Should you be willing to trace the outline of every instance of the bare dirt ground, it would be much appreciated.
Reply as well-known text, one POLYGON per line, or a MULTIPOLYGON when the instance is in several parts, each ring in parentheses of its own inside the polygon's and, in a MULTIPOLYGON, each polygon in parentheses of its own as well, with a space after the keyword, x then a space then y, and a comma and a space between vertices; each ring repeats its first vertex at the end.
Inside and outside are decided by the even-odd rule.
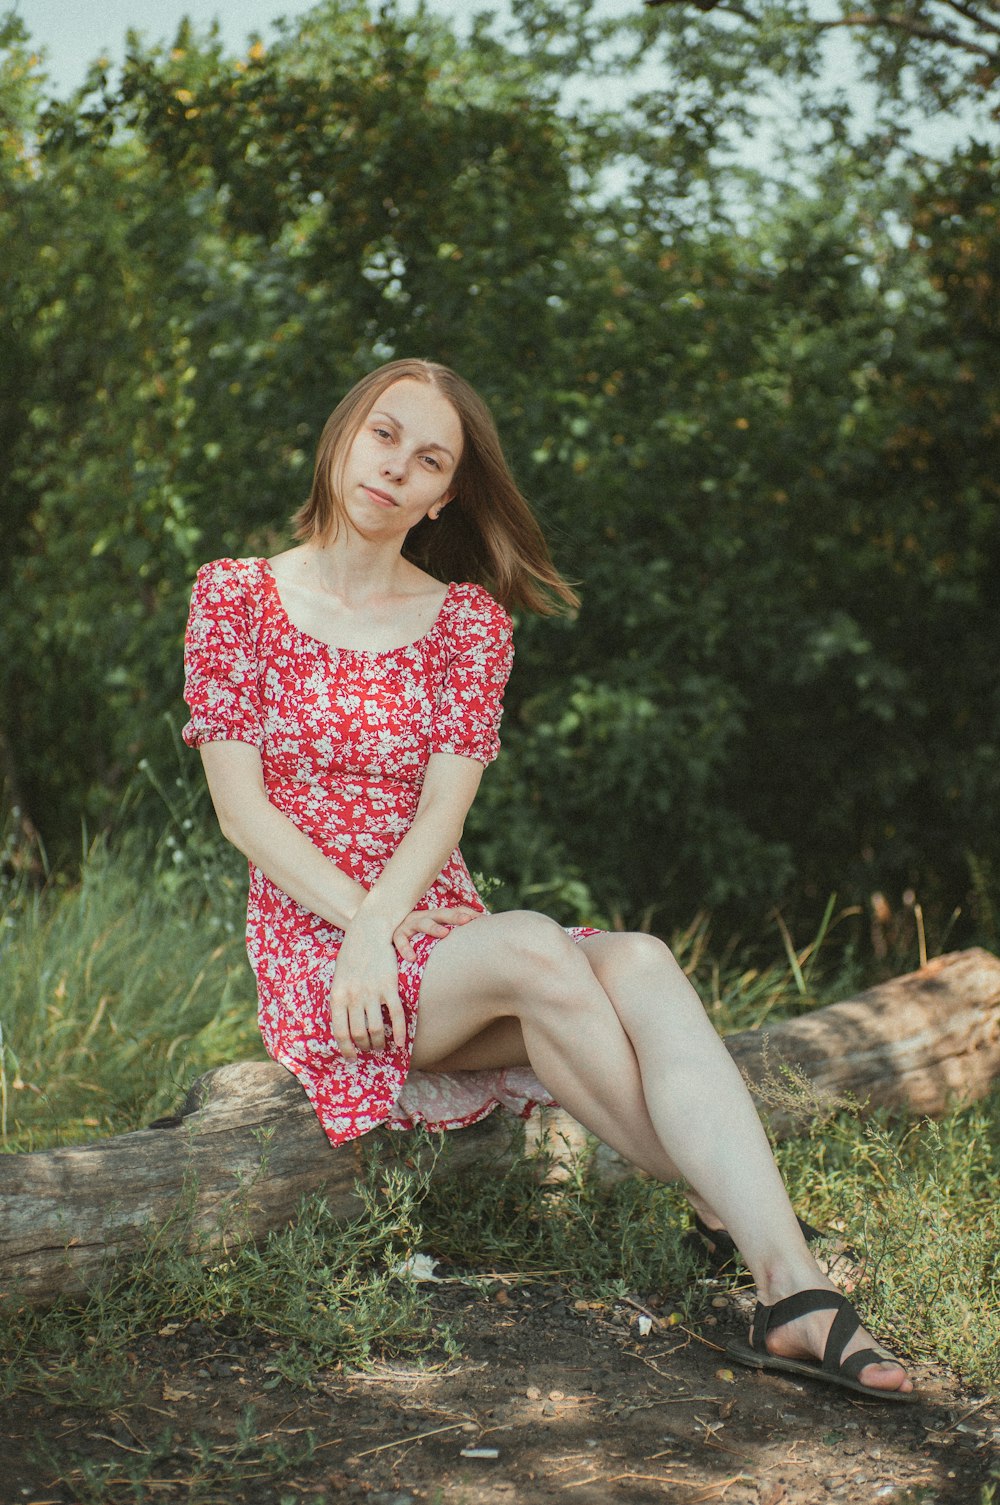
POLYGON ((328 1505, 341 1501, 380 1505, 551 1505, 633 1505, 723 1500, 730 1505, 806 1505, 829 1501, 979 1505, 985 1485, 1000 1478, 1000 1404, 967 1391, 941 1368, 913 1366, 923 1397, 912 1405, 882 1405, 815 1383, 741 1369, 710 1345, 746 1326, 743 1297, 720 1293, 698 1333, 654 1318, 648 1334, 640 1333, 641 1301, 605 1306, 575 1304, 559 1286, 496 1281, 488 1292, 456 1282, 433 1287, 436 1316, 454 1333, 462 1354, 421 1366, 383 1364, 370 1373, 327 1372, 310 1390, 277 1377, 267 1336, 253 1343, 195 1323, 154 1333, 133 1355, 135 1398, 111 1414, 98 1415, 22 1399, 0 1410, 0 1499, 3 1505, 120 1505, 134 1501, 197 1502, 201 1505, 328 1505))

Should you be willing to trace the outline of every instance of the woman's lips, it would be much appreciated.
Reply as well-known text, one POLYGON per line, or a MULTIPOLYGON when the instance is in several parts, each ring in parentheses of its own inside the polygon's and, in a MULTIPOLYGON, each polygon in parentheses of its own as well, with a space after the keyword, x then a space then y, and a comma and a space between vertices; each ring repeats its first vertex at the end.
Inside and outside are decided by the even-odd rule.
POLYGON ((362 488, 370 498, 383 507, 395 507, 397 504, 393 497, 386 493, 376 488, 365 485, 362 488))

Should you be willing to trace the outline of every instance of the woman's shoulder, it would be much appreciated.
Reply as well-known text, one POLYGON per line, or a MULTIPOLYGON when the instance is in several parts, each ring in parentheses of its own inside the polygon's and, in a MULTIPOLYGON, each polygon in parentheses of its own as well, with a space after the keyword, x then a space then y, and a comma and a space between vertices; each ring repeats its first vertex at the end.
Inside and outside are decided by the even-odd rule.
POLYGON ((231 557, 222 557, 202 564, 197 571, 196 580, 200 585, 231 589, 244 589, 260 580, 266 561, 258 557, 235 558, 231 557))
POLYGON ((511 634, 513 625, 511 618, 503 606, 481 585, 471 582, 452 582, 446 598, 451 623, 457 631, 500 633, 505 636, 511 634))
POLYGON ((266 612, 267 592, 266 561, 258 558, 240 558, 224 557, 207 562, 198 569, 191 596, 191 625, 202 624, 203 629, 224 627, 228 631, 258 630, 266 612))
POLYGON ((203 606, 209 605, 222 610, 242 609, 251 612, 266 599, 267 560, 256 557, 241 558, 223 557, 203 564, 197 571, 193 592, 193 599, 203 606))

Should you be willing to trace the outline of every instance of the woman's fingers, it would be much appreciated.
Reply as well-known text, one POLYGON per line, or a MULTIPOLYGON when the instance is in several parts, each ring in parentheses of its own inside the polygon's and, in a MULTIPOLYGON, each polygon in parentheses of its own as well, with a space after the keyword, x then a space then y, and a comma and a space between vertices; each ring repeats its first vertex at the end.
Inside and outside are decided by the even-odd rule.
MULTIPOLYGON (((391 974, 382 974, 382 982, 375 997, 368 990, 376 986, 379 968, 356 993, 356 979, 343 975, 340 993, 336 980, 330 994, 331 1025, 335 1040, 345 1060, 355 1061, 360 1050, 382 1051, 390 1042, 400 1046, 406 1039, 406 1018, 397 992, 389 980, 391 974), (386 1029, 385 1014, 389 1017, 389 1034, 386 1029)), ((469 905, 457 905, 428 910, 411 912, 392 934, 392 945, 399 958, 411 963, 418 959, 412 938, 420 932, 436 939, 445 937, 452 928, 475 918, 482 912, 469 905)))
POLYGON ((338 1047, 345 1060, 350 1061, 355 1060, 357 1055, 351 1035, 351 1031, 349 1022, 347 1002, 332 994, 331 999, 331 1029, 338 1047))
POLYGON ((345 1060, 355 1061, 360 1050, 382 1051, 389 1044, 401 1045, 406 1039, 406 1025, 405 1014, 398 993, 394 991, 384 999, 363 1001, 358 999, 348 1001, 335 998, 331 999, 331 1025, 335 1040, 345 1060), (387 1035, 384 1013, 388 1013, 390 1029, 387 1035))
POLYGON ((406 930, 403 926, 399 926, 393 935, 393 944, 399 956, 406 961, 412 962, 416 961, 416 954, 406 930))
POLYGON ((434 938, 442 938, 455 926, 464 924, 478 917, 483 912, 465 904, 423 911, 412 911, 393 934, 393 944, 399 956, 406 961, 412 962, 417 959, 411 938, 414 934, 426 934, 434 938))
POLYGON ((386 1007, 389 1013, 393 1044, 398 1048, 406 1041, 406 1020, 401 1000, 398 993, 394 991, 386 1001, 386 1007))
POLYGON ((361 1049, 368 1048, 374 1051, 385 1050, 386 1040, 381 1001, 377 1000, 368 1004, 365 1010, 366 1034, 369 1044, 366 1048, 362 1042, 356 1035, 355 1042, 361 1049))
POLYGON ((413 911, 402 924, 411 931, 419 931, 435 935, 442 933, 447 929, 465 923, 477 917, 481 912, 467 906, 456 906, 423 911, 413 911))

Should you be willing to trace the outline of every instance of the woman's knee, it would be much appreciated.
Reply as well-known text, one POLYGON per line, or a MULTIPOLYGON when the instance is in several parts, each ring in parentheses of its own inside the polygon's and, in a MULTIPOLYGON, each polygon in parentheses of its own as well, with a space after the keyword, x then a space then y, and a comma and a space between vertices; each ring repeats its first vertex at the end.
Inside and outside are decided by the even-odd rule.
POLYGON ((637 974, 672 975, 681 971, 668 945, 658 937, 644 932, 603 933, 598 939, 603 943, 599 951, 595 946, 593 963, 595 972, 633 977, 637 974))
POLYGON ((548 1003, 569 1000, 578 995, 588 969, 575 944, 558 923, 542 914, 531 911, 510 911, 493 917, 492 923, 497 926, 515 993, 519 1001, 529 1008, 536 1003, 548 1003))
POLYGON ((622 932, 602 935, 582 944, 597 979, 606 992, 627 1032, 633 1037, 644 1032, 656 1016, 681 1008, 701 1007, 688 979, 665 942, 647 933, 622 932))

